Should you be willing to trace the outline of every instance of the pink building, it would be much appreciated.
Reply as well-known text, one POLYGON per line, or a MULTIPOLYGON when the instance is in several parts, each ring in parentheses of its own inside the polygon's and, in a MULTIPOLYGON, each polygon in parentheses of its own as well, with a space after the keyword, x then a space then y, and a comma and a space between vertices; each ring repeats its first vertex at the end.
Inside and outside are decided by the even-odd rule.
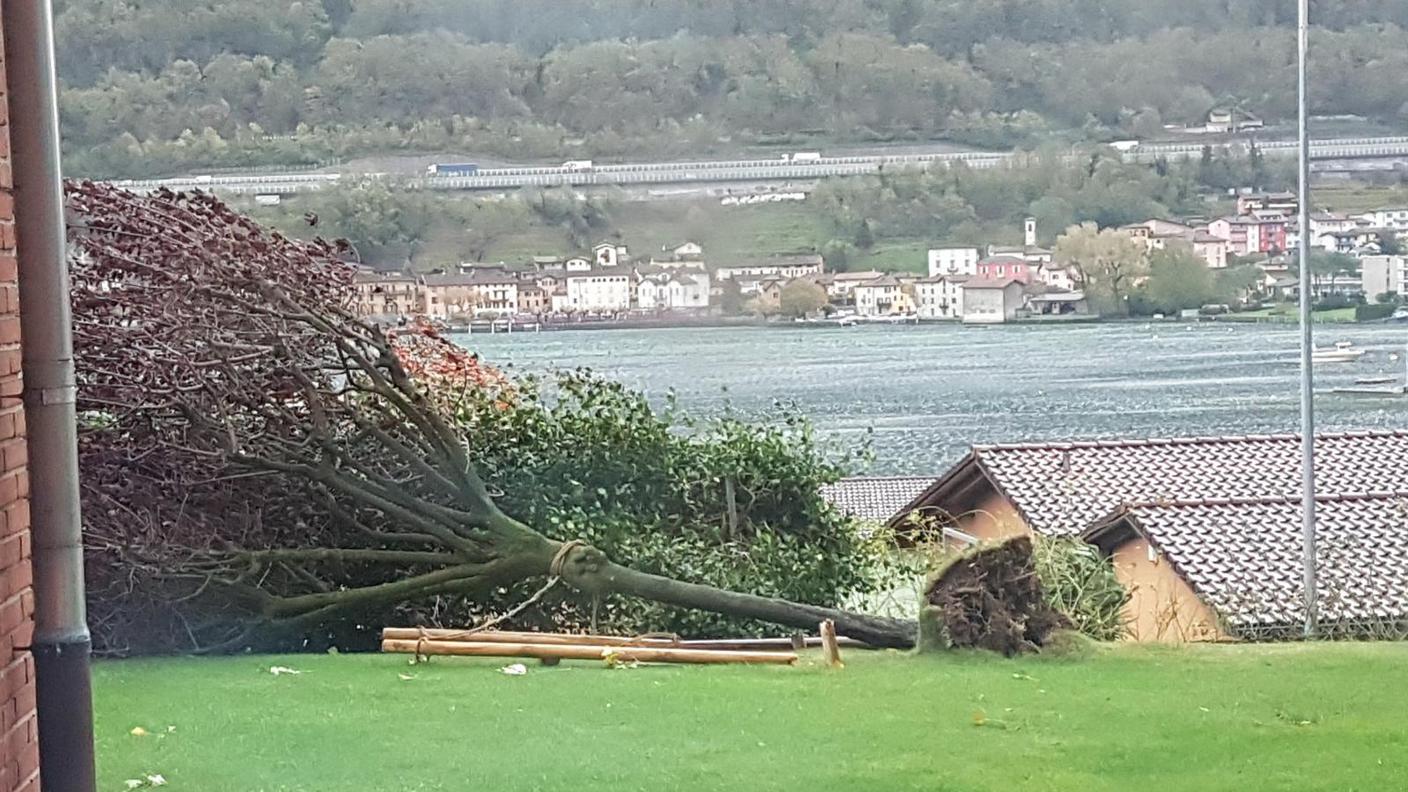
POLYGON ((1285 219, 1244 216, 1219 218, 1208 225, 1208 231, 1211 235, 1228 240, 1228 252, 1235 255, 1247 255, 1255 253, 1270 253, 1283 252, 1286 248, 1287 225, 1285 219))
POLYGON ((1035 266, 1026 259, 1006 255, 989 257, 981 260, 977 263, 977 278, 984 280, 1006 281, 1015 280, 1024 285, 1029 284, 1034 280, 1034 274, 1035 266))

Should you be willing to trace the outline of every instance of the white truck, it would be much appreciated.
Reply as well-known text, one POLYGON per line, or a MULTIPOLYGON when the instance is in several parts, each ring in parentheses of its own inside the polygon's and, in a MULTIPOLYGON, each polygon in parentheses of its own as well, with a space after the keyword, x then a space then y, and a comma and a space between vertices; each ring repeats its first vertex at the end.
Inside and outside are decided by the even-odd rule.
POLYGON ((809 152, 797 152, 783 155, 781 159, 785 162, 796 163, 814 163, 820 161, 822 157, 820 152, 811 151, 809 152))
POLYGON ((594 166, 592 160, 570 160, 563 163, 562 169, 571 172, 583 172, 593 170, 594 166))

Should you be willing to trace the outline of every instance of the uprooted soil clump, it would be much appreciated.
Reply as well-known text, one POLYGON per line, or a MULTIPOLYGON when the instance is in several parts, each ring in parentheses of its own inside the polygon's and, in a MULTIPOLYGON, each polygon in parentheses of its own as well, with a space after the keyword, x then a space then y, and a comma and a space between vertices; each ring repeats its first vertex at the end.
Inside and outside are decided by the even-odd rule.
POLYGON ((1032 540, 1028 537, 1017 537, 994 544, 981 545, 955 557, 931 578, 921 607, 919 645, 920 651, 962 648, 976 648, 1012 655, 1040 650, 1056 631, 1071 627, 1070 621, 1048 603, 1034 565, 1032 540))

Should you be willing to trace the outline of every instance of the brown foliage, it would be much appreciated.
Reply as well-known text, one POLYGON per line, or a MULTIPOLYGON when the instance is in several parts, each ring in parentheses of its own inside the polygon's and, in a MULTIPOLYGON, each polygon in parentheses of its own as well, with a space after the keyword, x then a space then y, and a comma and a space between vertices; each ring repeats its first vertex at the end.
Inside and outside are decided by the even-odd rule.
POLYGON ((1035 569, 1032 540, 1025 536, 977 548, 955 559, 937 576, 927 591, 926 601, 937 617, 950 647, 984 649, 1009 655, 1036 650, 1045 644, 1053 631, 1069 626, 1068 620, 1048 604, 1035 569))

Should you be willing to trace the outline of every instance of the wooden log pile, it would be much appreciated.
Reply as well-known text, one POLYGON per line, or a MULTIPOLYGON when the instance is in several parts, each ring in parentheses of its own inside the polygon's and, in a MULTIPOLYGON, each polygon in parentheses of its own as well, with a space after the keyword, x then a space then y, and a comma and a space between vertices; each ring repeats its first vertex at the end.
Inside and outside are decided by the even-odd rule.
POLYGON ((651 635, 632 637, 555 633, 389 627, 382 630, 382 651, 426 657, 436 655, 536 658, 549 665, 565 659, 621 662, 711 664, 793 664, 798 660, 797 649, 822 647, 830 663, 833 656, 839 663, 839 647, 868 648, 861 642, 834 635, 834 630, 819 637, 683 640, 670 636, 651 635))

